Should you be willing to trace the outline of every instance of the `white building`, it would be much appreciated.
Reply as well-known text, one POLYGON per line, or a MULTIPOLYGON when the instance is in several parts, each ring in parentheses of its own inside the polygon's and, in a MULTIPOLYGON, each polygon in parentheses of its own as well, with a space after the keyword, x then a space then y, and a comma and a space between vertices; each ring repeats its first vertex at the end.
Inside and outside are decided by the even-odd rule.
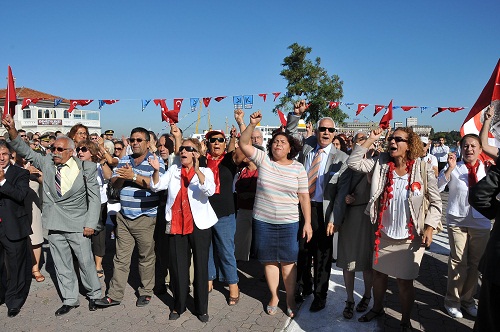
MULTIPOLYGON (((75 109, 70 113, 68 112, 69 106, 69 100, 32 89, 23 87, 16 88, 17 104, 15 108, 15 112, 14 119, 17 129, 23 129, 27 132, 33 133, 38 132, 42 134, 51 132, 60 131, 67 134, 73 125, 80 123, 88 127, 90 133, 96 133, 101 134, 100 115, 99 111, 75 109), (31 104, 23 109, 21 108, 24 98, 43 98, 35 104, 31 104), (56 106, 54 102, 57 99, 62 99, 62 102, 56 106)), ((0 107, 3 111, 6 89, 0 90, 0 107)), ((0 135, 4 135, 6 131, 1 125, 0 130, 0 135)))
POLYGON ((406 127, 410 127, 415 126, 418 124, 418 119, 415 117, 410 117, 406 118, 406 127))
POLYGON ((400 128, 398 127, 403 127, 403 122, 400 122, 396 121, 395 120, 393 129, 400 128))

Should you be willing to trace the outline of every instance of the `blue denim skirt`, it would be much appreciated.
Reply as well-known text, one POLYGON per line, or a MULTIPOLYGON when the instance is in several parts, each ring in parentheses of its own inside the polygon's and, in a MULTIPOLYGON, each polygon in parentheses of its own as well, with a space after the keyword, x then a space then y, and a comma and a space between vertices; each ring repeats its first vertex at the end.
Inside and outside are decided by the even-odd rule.
POLYGON ((257 258, 261 263, 280 262, 287 262, 285 263, 297 262, 299 248, 298 235, 299 225, 298 221, 293 223, 285 224, 272 224, 254 219, 253 222, 253 232, 254 244, 257 258))

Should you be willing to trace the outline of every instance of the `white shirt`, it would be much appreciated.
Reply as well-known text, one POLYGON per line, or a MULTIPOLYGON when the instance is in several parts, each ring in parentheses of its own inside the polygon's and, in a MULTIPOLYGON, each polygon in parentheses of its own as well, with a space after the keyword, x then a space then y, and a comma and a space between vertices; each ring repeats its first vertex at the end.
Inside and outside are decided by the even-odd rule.
MULTIPOLYGON (((3 186, 5 184, 6 180, 5 178, 1 181, 0 182, 0 186, 3 186)), ((6 174, 7 171, 10 166, 8 165, 9 166, 5 166, 7 167, 2 170, 4 170, 4 174, 6 174)))
MULTIPOLYGON (((329 155, 331 150, 332 144, 329 144, 327 147, 323 148, 322 157, 318 171, 318 177, 316 183, 315 194, 311 197, 311 201, 318 202, 323 202, 323 186, 324 178, 325 174, 324 173, 327 161, 329 155)), ((306 159, 305 164, 306 172, 309 170, 313 160, 316 153, 321 147, 317 144, 316 148, 308 153, 306 159)))
POLYGON ((433 148, 432 153, 438 160, 438 162, 447 162, 447 160, 448 154, 450 150, 448 146, 444 145, 440 146, 438 146, 433 148))
POLYGON ((427 153, 427 155, 422 158, 423 161, 428 162, 430 161, 431 166, 434 167, 438 167, 438 162, 437 158, 433 155, 429 153, 427 153))
POLYGON ((393 170, 393 177, 394 181, 393 188, 393 197, 390 201, 390 204, 387 210, 383 212, 382 221, 383 226, 382 230, 388 237, 395 239, 405 239, 409 237, 408 227, 408 223, 410 216, 408 197, 409 197, 409 191, 406 187, 408 186, 408 174, 400 176, 393 170))

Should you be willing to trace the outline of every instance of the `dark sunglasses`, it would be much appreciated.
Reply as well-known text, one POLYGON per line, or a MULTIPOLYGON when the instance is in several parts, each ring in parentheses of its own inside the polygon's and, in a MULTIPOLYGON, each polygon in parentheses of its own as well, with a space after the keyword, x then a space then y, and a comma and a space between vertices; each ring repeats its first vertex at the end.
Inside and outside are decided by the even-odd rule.
POLYGON ((325 132, 327 129, 330 133, 334 133, 336 130, 335 128, 327 127, 320 127, 318 128, 320 132, 325 132))
POLYGON ((422 144, 424 145, 422 146, 427 147, 427 144, 425 143, 422 144))
POLYGON ((89 151, 87 147, 83 146, 84 147, 80 147, 76 148, 76 152, 79 153, 81 150, 83 153, 87 153, 85 152, 89 151))
POLYGON ((137 141, 139 143, 141 143, 146 140, 142 139, 143 138, 131 138, 129 139, 130 143, 135 143, 137 141))
POLYGON ((116 148, 115 146, 115 150, 123 150, 123 148, 116 148))
POLYGON ((186 150, 188 152, 197 152, 197 151, 194 147, 190 146, 180 146, 179 148, 179 152, 184 151, 182 150, 186 150))
POLYGON ((390 142, 391 140, 395 140, 396 143, 403 142, 408 142, 408 140, 398 136, 389 136, 388 141, 390 142))
POLYGON ((53 152, 57 150, 58 152, 62 152, 66 150, 70 150, 70 148, 54 147, 53 145, 51 148, 50 146, 50 151, 53 152))
POLYGON ((22 137, 26 137, 28 135, 19 135, 22 137))
POLYGON ((210 138, 207 140, 211 143, 215 143, 217 140, 220 144, 221 143, 225 142, 225 138, 221 137, 217 137, 219 138, 210 138))

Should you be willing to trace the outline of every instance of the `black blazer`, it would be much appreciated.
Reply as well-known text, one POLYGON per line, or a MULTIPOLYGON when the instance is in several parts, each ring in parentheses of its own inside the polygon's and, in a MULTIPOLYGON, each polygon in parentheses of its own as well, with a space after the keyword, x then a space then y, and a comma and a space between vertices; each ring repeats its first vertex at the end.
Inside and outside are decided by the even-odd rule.
POLYGON ((10 165, 5 175, 6 182, 0 188, 0 218, 3 229, 7 238, 13 241, 21 239, 32 234, 31 225, 31 221, 24 205, 24 201, 29 191, 29 171, 15 165, 10 165))

